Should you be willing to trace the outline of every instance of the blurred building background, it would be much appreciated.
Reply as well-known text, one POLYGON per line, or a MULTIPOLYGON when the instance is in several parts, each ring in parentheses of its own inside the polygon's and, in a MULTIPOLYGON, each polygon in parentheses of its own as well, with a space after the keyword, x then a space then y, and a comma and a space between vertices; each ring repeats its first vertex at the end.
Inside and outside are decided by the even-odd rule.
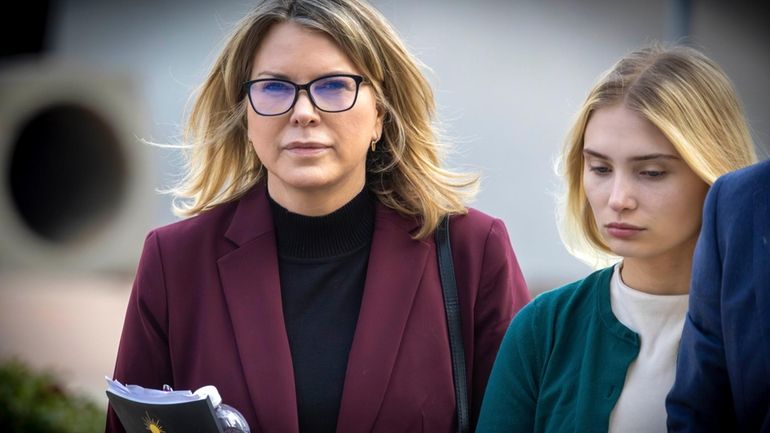
MULTIPOLYGON (((59 372, 68 385, 105 403, 103 376, 111 375, 125 307, 144 235, 151 227, 173 222, 169 198, 155 191, 172 185, 182 171, 180 153, 144 143, 180 144, 180 127, 189 95, 204 78, 229 29, 253 4, 245 0, 211 2, 200 0, 124 1, 54 0, 4 20, 20 20, 25 31, 3 38, 11 43, 0 58, 0 334, 0 359, 18 356, 34 366, 59 372)), ((483 173, 483 186, 473 206, 504 219, 528 283, 534 294, 584 276, 590 269, 565 252, 557 233, 554 198, 561 185, 552 168, 571 119, 595 79, 624 53, 652 41, 688 41, 718 61, 733 80, 744 103, 761 159, 770 154, 770 52, 766 12, 756 2, 688 1, 534 0, 516 1, 380 0, 373 3, 388 17, 416 55, 430 68, 425 71, 435 89, 442 127, 455 148, 450 164, 483 173)))

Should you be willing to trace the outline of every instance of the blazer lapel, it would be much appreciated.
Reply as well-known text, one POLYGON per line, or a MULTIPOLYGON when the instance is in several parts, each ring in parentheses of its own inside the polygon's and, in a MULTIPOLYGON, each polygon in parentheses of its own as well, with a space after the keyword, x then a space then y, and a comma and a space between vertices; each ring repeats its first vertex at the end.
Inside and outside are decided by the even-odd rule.
POLYGON ((337 427, 337 433, 367 432, 371 430, 381 405, 398 352, 404 330, 431 248, 429 243, 412 239, 410 233, 417 226, 414 222, 407 220, 378 203, 373 237, 361 309, 349 357, 337 427))
POLYGON ((239 247, 218 260, 220 278, 230 315, 246 384, 260 425, 269 427, 270 432, 298 433, 297 405, 292 360, 283 315, 275 237, 271 213, 265 192, 264 184, 260 184, 241 199, 225 236, 239 247))

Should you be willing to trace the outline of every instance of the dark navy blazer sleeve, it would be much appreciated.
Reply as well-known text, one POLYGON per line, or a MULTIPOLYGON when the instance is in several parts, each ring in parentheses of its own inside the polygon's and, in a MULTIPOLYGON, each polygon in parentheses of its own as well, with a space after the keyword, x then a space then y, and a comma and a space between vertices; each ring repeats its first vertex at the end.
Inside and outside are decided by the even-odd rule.
POLYGON ((770 432, 770 160, 723 176, 714 183, 706 199, 701 233, 694 256, 689 308, 682 335, 675 383, 667 399, 668 427, 670 432, 770 432))
POLYGON ((722 184, 720 179, 711 187, 705 203, 702 228, 695 252, 689 308, 684 327, 677 364, 676 383, 667 399, 668 421, 669 431, 682 432, 728 431, 724 426, 733 424, 735 415, 732 409, 723 342, 721 315, 722 254, 717 232, 720 188, 722 184))

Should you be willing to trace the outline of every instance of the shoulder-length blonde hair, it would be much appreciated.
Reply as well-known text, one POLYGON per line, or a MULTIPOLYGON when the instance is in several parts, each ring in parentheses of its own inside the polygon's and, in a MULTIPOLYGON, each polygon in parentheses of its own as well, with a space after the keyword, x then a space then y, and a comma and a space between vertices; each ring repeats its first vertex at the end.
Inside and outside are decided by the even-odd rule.
POLYGON ((585 128, 593 112, 604 107, 623 104, 653 124, 663 133, 690 168, 710 186, 721 174, 752 164, 757 160, 746 120, 736 93, 729 79, 720 67, 697 49, 681 46, 667 48, 656 44, 625 56, 603 75, 590 91, 570 129, 559 164, 566 183, 566 190, 561 217, 561 232, 563 241, 572 254, 589 261, 600 262, 612 253, 602 239, 586 196, 583 184, 584 157, 583 152, 585 128))
POLYGON ((432 90, 419 68, 420 63, 409 52, 383 16, 372 7, 358 0, 269 0, 261 3, 236 26, 194 101, 187 123, 184 140, 188 145, 186 175, 179 186, 172 190, 176 198, 174 208, 178 215, 189 216, 236 199, 265 177, 265 171, 247 138, 246 113, 248 104, 241 86, 250 76, 253 57, 267 31, 276 23, 289 21, 329 35, 344 51, 372 84, 379 109, 384 113, 383 133, 375 151, 367 156, 367 186, 383 204, 405 215, 418 219, 422 225, 415 238, 423 238, 430 234, 445 214, 466 212, 465 202, 475 194, 478 184, 477 176, 451 172, 441 167, 439 151, 442 147, 437 138, 433 125, 435 108, 432 90))

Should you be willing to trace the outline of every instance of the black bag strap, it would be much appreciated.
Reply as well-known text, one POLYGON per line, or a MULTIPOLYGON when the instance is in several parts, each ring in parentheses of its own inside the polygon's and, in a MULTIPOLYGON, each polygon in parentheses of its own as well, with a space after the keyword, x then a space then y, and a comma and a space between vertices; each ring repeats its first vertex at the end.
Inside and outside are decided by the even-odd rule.
POLYGON ((464 346, 463 342, 459 302, 450 243, 449 228, 449 220, 448 216, 442 219, 435 232, 435 240, 437 248, 438 264, 448 328, 456 401, 459 433, 470 433, 470 422, 464 346))

